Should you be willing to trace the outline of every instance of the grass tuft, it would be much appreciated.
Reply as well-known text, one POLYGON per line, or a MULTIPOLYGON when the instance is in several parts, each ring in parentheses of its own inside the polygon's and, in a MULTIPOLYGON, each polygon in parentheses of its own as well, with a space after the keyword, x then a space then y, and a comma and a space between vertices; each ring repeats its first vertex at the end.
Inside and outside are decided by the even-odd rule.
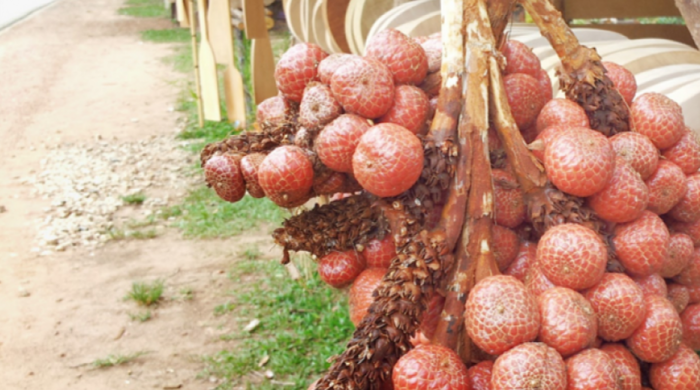
POLYGON ((132 300, 138 303, 139 305, 148 306, 155 304, 161 299, 164 286, 163 280, 157 280, 151 283, 137 282, 132 283, 132 288, 125 297, 126 300, 132 300))
POLYGON ((141 36, 144 41, 149 41, 159 43, 181 43, 188 42, 191 38, 189 29, 179 28, 174 28, 172 29, 162 29, 156 30, 152 29, 143 31, 141 32, 141 36))
POLYGON ((119 354, 115 355, 109 355, 105 358, 101 359, 97 359, 91 363, 94 368, 107 368, 111 367, 125 364, 131 362, 141 356, 145 355, 148 352, 141 351, 133 354, 127 355, 123 355, 119 354))
POLYGON ((128 313, 129 316, 132 321, 146 322, 152 318, 152 314, 150 310, 147 310, 147 311, 139 313, 128 313))
POLYGON ((161 17, 161 18, 170 16, 170 10, 164 7, 164 4, 162 0, 127 0, 126 5, 118 10, 118 14, 136 17, 149 18, 161 17))
POLYGON ((219 316, 226 314, 233 311, 235 309, 235 305, 229 301, 228 302, 218 305, 214 308, 214 315, 219 316))
POLYGON ((121 197, 122 201, 130 205, 141 205, 146 200, 146 196, 143 192, 139 192, 137 193, 121 197))

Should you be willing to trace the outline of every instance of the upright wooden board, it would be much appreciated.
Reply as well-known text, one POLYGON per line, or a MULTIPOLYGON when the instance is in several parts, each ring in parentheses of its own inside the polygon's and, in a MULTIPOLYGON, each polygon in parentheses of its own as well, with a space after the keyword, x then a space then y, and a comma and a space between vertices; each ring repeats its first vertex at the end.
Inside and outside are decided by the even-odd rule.
POLYGON ((326 16, 325 20, 328 30, 332 36, 332 38, 339 48, 344 52, 349 53, 350 49, 345 32, 345 17, 350 1, 351 0, 331 0, 326 2, 326 16))
POLYGON ((197 1, 200 30, 199 65, 204 118, 213 121, 221 121, 220 102, 218 84, 216 63, 213 51, 208 38, 208 27, 206 15, 207 15, 204 0, 197 1))
POLYGON ((305 32, 306 42, 313 43, 317 43, 314 36, 313 31, 313 26, 314 22, 313 17, 313 11, 315 3, 315 0, 303 0, 303 11, 302 15, 304 22, 303 21, 305 32))
POLYGON ((190 27, 187 5, 185 0, 176 0, 175 4, 176 6, 176 18, 178 22, 180 27, 185 28, 190 27))
POLYGON ((315 0, 314 7, 312 14, 312 30, 314 38, 315 43, 319 45, 322 49, 328 53, 332 53, 332 49, 327 43, 325 25, 323 18, 322 10, 323 4, 327 0, 315 0))
POLYGON ((402 25, 416 20, 423 17, 428 14, 440 10, 440 0, 417 0, 405 4, 390 11, 384 15, 390 15, 379 24, 379 21, 375 22, 367 37, 368 41, 374 34, 387 29, 396 28, 402 25))
POLYGON ((265 7, 262 1, 258 0, 243 0, 243 12, 246 38, 251 39, 262 38, 267 37, 267 30, 265 22, 265 7))
POLYGON ((271 97, 276 96, 278 92, 274 78, 275 65, 273 55, 270 39, 267 37, 252 40, 251 55, 252 59, 251 66, 251 75, 254 86, 255 101, 257 105, 264 100, 271 97))
POLYGON ((299 41, 304 41, 304 37, 302 31, 303 29, 301 17, 301 0, 284 0, 283 5, 287 23, 289 29, 293 36, 299 41))
POLYGON ((355 16, 354 15, 357 4, 364 0, 350 0, 346 13, 345 20, 345 34, 351 53, 358 55, 363 55, 359 49, 355 41, 354 27, 353 29, 355 16))
POLYGON ((398 30, 411 37, 427 36, 441 31, 441 15, 440 11, 434 11, 423 16, 413 21, 397 27, 398 30))
POLYGON ((368 34, 375 21, 383 14, 392 8, 394 3, 393 0, 359 0, 354 10, 353 21, 353 26, 352 26, 356 47, 361 52, 359 53, 364 54, 365 42, 368 34))

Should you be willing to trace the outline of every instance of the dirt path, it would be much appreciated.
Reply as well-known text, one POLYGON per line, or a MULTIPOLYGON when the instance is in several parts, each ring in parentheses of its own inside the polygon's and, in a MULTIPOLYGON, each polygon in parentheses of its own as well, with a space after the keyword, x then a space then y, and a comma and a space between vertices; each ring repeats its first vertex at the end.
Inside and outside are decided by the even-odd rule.
POLYGON ((0 34, 0 167, 0 203, 7 211, 0 214, 0 386, 4 389, 151 389, 156 388, 209 389, 217 385, 212 378, 196 378, 203 367, 200 356, 224 348, 218 336, 230 330, 232 318, 212 316, 214 306, 225 301, 226 290, 230 287, 225 271, 246 242, 267 242, 265 237, 250 236, 234 241, 185 241, 173 230, 154 240, 113 242, 95 250, 78 248, 41 257, 30 249, 34 246, 37 224, 52 201, 32 196, 32 187, 21 180, 39 171, 41 161, 55 145, 92 142, 99 135, 110 142, 135 142, 156 135, 175 135, 178 114, 172 112, 180 88, 173 81, 182 78, 161 61, 172 49, 166 45, 139 42, 139 30, 168 27, 168 22, 119 16, 116 12, 123 0, 60 0, 0 34), (165 302, 155 310, 154 319, 143 323, 131 321, 127 313, 139 311, 133 303, 122 300, 134 280, 165 279, 165 302), (88 363, 112 354, 128 354, 140 351, 149 353, 128 365, 100 370, 91 369, 88 363), (179 291, 192 288, 194 299, 184 300, 179 291))

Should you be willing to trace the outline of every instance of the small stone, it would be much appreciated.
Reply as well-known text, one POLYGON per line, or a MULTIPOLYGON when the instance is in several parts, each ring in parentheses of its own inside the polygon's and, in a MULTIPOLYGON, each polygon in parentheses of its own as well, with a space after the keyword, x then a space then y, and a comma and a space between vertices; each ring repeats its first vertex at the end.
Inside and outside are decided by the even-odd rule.
POLYGON ((5 206, 4 205, 0 205, 0 213, 4 213, 8 211, 7 210, 5 206))
POLYGON ((28 297, 32 294, 22 287, 21 286, 18 290, 18 296, 21 297, 28 297))

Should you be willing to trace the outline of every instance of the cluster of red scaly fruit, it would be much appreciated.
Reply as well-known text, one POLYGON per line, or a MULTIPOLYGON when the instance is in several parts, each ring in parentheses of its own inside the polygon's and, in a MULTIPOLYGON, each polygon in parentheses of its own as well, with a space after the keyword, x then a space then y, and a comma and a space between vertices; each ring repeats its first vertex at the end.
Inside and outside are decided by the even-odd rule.
POLYGON ((257 108, 257 122, 263 129, 292 124, 298 130, 288 145, 280 146, 268 154, 251 154, 244 157, 225 155, 214 156, 204 165, 207 181, 223 199, 232 202, 240 200, 247 192, 253 197, 267 197, 280 206, 289 208, 302 205, 315 195, 332 195, 356 190, 360 188, 380 197, 397 196, 412 187, 420 176, 423 166, 423 147, 419 136, 426 133, 434 111, 434 99, 440 87, 439 70, 441 58, 439 38, 432 39, 427 47, 395 30, 385 30, 368 42, 365 55, 335 54, 329 56, 317 44, 299 43, 282 55, 276 67, 275 78, 280 95, 264 100, 257 108), (320 175, 312 155, 317 157, 325 168, 320 175))

